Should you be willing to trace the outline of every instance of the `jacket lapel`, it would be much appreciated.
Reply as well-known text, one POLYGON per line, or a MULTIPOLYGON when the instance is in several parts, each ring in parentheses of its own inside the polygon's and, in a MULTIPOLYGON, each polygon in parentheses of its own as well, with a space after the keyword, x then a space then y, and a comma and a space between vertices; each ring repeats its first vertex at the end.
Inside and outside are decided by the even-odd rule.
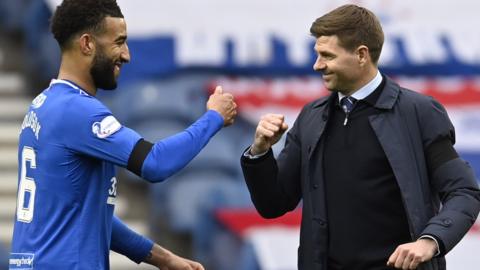
POLYGON ((314 153, 315 153, 317 149, 322 135, 325 130, 326 125, 330 115, 334 100, 337 96, 337 94, 333 93, 326 99, 321 100, 313 106, 314 112, 311 120, 310 120, 312 124, 311 129, 312 138, 309 142, 308 149, 308 158, 310 161, 314 153))
POLYGON ((398 100, 400 89, 398 85, 387 78, 386 84, 375 106, 375 107, 385 111, 369 117, 369 121, 383 150, 389 162, 402 195, 403 203, 408 219, 412 240, 419 233, 417 228, 412 224, 419 224, 415 219, 421 216, 418 209, 410 207, 415 200, 419 197, 414 191, 418 190, 415 181, 411 181, 418 178, 415 173, 417 171, 415 157, 411 152, 412 146, 408 135, 404 132, 410 130, 404 126, 402 113, 397 106, 397 111, 391 111, 398 100))

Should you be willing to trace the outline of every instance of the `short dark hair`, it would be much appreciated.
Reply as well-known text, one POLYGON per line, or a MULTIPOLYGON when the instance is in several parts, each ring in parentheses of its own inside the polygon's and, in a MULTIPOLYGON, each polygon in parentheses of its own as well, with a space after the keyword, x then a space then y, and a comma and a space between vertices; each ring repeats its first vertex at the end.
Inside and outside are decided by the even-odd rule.
POLYGON ((51 30, 55 38, 62 49, 67 48, 71 38, 82 31, 92 31, 97 32, 102 30, 104 18, 108 16, 113 17, 122 18, 124 17, 120 9, 115 0, 64 0, 57 8, 51 19, 51 30))
POLYGON ((380 23, 377 17, 370 10, 356 5, 349 4, 341 6, 318 18, 314 21, 310 29, 311 34, 317 38, 321 36, 331 36, 335 35, 338 37, 340 45, 344 48, 350 51, 354 50, 359 46, 364 45, 368 47, 372 61, 376 64, 380 56, 384 40, 384 34, 380 23))

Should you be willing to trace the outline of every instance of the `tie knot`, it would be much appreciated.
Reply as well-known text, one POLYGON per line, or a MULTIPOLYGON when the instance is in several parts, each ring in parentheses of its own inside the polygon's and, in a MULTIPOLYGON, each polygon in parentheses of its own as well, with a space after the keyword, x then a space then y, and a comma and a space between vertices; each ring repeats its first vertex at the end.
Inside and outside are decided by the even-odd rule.
POLYGON ((356 101, 356 99, 352 97, 346 96, 342 98, 340 102, 341 104, 341 106, 345 113, 350 113, 353 108, 356 101))

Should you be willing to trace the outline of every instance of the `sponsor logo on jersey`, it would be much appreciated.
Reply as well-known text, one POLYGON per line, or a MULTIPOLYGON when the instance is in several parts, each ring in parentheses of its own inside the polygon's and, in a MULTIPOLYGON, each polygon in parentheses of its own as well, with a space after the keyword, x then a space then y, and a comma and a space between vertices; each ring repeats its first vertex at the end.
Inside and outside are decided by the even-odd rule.
POLYGON ((32 102, 32 107, 35 109, 37 109, 42 106, 45 101, 47 97, 45 94, 42 93, 38 95, 32 102))
POLYGON ((92 125, 92 132, 99 138, 105 138, 113 134, 121 128, 121 124, 111 115, 104 118, 104 119, 99 122, 94 122, 92 125))
POLYGON ((10 253, 9 264, 9 269, 26 270, 33 270, 34 254, 32 253, 10 253))

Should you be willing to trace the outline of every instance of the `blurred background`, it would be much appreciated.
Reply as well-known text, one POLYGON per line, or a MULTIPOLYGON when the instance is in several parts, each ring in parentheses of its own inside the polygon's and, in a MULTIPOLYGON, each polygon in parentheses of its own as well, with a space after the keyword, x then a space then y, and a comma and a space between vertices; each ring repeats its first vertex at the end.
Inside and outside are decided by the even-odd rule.
MULTIPOLYGON (((304 103, 328 94, 320 77, 312 71, 314 39, 309 35, 309 27, 316 18, 341 4, 354 3, 370 8, 381 20, 386 36, 380 63, 381 71, 397 80, 402 86, 436 97, 447 109, 456 129, 457 137, 456 150, 480 173, 480 35, 478 31, 480 2, 473 0, 442 1, 434 0, 372 0, 368 1, 274 0, 210 0, 198 1, 176 0, 118 0, 127 21, 132 62, 123 68, 118 90, 109 92, 101 91, 98 96, 108 106, 121 122, 153 141, 172 135, 184 129, 203 113, 208 95, 218 83, 225 91, 233 93, 239 106, 239 116, 234 125, 219 132, 197 158, 186 168, 163 183, 152 185, 119 168, 120 194, 115 212, 134 229, 180 255, 199 260, 209 269, 258 270, 296 270, 299 221, 302 215, 297 211, 275 220, 264 220, 255 213, 240 171, 239 158, 244 149, 251 143, 257 121, 262 114, 268 112, 284 113, 290 127, 304 103)), ((43 90, 56 75, 60 60, 59 49, 49 30, 49 17, 60 0, 0 0, 0 269, 6 269, 15 212, 17 184, 17 138, 23 117, 32 98, 43 90)), ((448 256, 448 269, 479 269, 480 225, 479 220, 464 239, 448 256)), ((111 270, 152 269, 144 264, 137 266, 120 255, 111 253, 111 270)), ((276 154, 281 149, 282 141, 274 149, 276 154)))

